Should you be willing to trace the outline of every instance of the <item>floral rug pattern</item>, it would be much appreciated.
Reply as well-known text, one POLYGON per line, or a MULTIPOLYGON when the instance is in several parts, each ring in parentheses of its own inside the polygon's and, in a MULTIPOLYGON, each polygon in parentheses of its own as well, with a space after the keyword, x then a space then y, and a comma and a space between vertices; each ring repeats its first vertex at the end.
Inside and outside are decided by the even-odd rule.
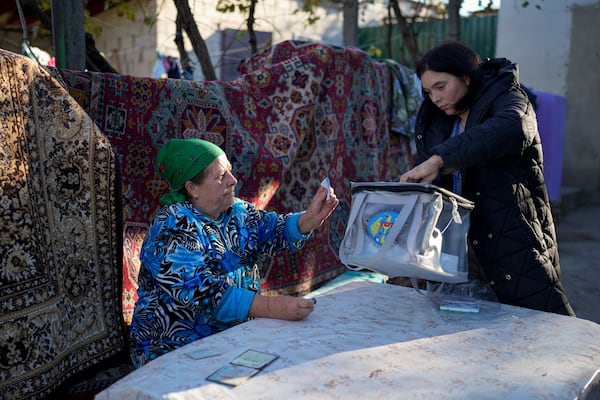
POLYGON ((265 50, 240 66, 241 77, 233 81, 195 81, 142 78, 115 74, 62 71, 53 71, 108 138, 116 152, 123 180, 124 240, 123 269, 123 308, 125 322, 129 322, 134 305, 140 246, 149 223, 159 207, 158 199, 168 188, 153 170, 156 150, 170 138, 197 137, 212 141, 222 147, 231 161, 238 180, 238 196, 264 208, 285 212, 305 210, 322 179, 328 176, 341 202, 328 224, 317 230, 302 251, 264 261, 262 292, 302 294, 318 288, 346 270, 338 259, 338 247, 344 233, 351 200, 349 189, 351 181, 395 180, 407 163, 410 151, 407 136, 396 133, 390 126, 392 100, 389 93, 393 76, 387 64, 373 61, 367 54, 357 49, 331 46, 323 44, 287 41, 265 50))

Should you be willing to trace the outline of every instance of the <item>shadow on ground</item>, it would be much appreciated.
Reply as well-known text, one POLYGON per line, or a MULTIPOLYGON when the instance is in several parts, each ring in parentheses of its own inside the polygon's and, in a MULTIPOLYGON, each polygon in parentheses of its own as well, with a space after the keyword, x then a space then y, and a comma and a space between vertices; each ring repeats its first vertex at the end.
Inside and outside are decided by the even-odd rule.
POLYGON ((561 211, 556 223, 562 278, 566 290, 573 308, 579 318, 587 319, 600 324, 600 193, 587 193, 575 192, 576 200, 575 204, 561 211))

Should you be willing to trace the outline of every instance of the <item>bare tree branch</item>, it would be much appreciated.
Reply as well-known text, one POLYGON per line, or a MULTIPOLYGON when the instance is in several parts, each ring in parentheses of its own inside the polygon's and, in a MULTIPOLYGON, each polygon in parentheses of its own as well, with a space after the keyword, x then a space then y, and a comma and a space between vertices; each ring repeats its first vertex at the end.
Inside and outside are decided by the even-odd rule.
POLYGON ((397 0, 390 0, 390 5, 394 11, 402 36, 404 44, 406 45, 414 67, 416 68, 419 58, 419 54, 418 47, 415 40, 414 36, 411 32, 409 28, 405 17, 403 16, 397 0))
POLYGON ((181 65, 183 69, 192 73, 193 73, 194 68, 191 63, 189 56, 185 48, 184 43, 182 27, 182 23, 180 14, 178 12, 176 20, 176 35, 174 41, 177 47, 179 52, 181 65))
POLYGON ((256 5, 257 0, 251 0, 249 11, 249 15, 247 21, 247 27, 249 35, 249 41, 251 48, 252 54, 255 54, 257 51, 257 41, 256 34, 254 30, 254 26, 255 20, 254 16, 256 5))
POLYGON ((192 45, 194 51, 200 63, 204 77, 204 80, 216 80, 216 74, 205 42, 201 35, 195 22, 189 6, 188 0, 174 0, 174 2, 178 12, 178 19, 181 23, 181 26, 188 36, 192 45))

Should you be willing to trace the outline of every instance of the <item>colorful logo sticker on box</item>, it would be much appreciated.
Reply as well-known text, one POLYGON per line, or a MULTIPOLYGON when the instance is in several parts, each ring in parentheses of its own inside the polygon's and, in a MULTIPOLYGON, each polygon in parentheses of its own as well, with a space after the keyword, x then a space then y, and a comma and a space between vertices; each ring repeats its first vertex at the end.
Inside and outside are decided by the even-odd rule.
POLYGON ((376 245, 381 246, 383 245, 388 234, 390 230, 398 216, 398 212, 389 211, 385 211, 376 214, 368 221, 367 226, 368 233, 371 238, 375 243, 376 245))

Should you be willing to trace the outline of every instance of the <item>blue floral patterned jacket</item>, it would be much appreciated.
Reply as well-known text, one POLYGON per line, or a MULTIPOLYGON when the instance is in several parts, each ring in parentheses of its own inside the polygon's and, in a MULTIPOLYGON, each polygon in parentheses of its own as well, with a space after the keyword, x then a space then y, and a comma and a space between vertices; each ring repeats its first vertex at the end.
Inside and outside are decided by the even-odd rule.
POLYGON ((309 235, 303 235, 298 228, 299 213, 281 214, 257 210, 249 203, 238 199, 218 220, 212 220, 189 202, 175 204, 162 208, 154 220, 144 241, 140 256, 141 266, 138 279, 138 297, 132 320, 130 332, 130 351, 133 363, 138 367, 167 352, 191 342, 218 332, 246 320, 254 295, 260 292, 259 264, 268 256, 284 250, 294 251, 302 247, 309 235))

